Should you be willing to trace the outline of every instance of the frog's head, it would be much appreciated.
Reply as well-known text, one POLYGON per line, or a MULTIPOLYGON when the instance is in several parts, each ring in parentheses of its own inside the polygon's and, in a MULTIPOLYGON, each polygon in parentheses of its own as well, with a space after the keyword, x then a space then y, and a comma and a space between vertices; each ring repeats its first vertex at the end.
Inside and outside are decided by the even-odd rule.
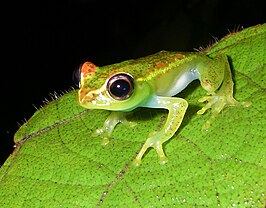
POLYGON ((150 86, 146 82, 134 80, 134 77, 130 73, 126 72, 121 72, 117 70, 113 71, 105 70, 101 70, 92 63, 90 62, 85 62, 80 68, 80 80, 79 84, 80 88, 78 95, 79 103, 84 107, 90 109, 102 109, 116 111, 129 111, 137 107, 141 106, 141 103, 145 101, 149 97, 150 91, 150 86))

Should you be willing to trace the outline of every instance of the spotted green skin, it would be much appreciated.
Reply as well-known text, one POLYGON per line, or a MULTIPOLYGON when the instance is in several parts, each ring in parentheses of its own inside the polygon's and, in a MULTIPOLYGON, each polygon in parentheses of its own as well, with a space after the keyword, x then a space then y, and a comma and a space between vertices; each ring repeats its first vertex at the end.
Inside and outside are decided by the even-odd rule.
MULTIPOLYGON (((162 144, 171 138, 177 130, 181 124, 188 106, 188 102, 184 99, 178 97, 178 93, 185 89, 190 82, 199 78, 202 87, 207 91, 207 95, 199 99, 199 102, 206 102, 206 105, 197 113, 202 115, 207 109, 211 109, 212 114, 209 120, 205 124, 204 128, 209 128, 211 123, 225 106, 231 106, 239 104, 233 97, 233 83, 229 64, 226 55, 220 53, 214 58, 210 58, 202 53, 186 53, 162 51, 152 55, 134 60, 130 60, 108 66, 98 67, 89 62, 83 65, 81 72, 81 77, 79 95, 79 103, 84 107, 90 109, 103 109, 113 111, 106 120, 102 129, 97 129, 96 134, 102 136, 104 145, 108 144, 115 126, 119 123, 127 123, 124 113, 139 107, 158 108, 163 108, 169 111, 168 116, 164 125, 161 130, 150 133, 138 154, 133 162, 134 165, 139 166, 143 156, 147 149, 152 147, 156 150, 160 163, 165 164, 168 160, 163 149, 162 144), (126 100, 116 100, 111 97, 108 92, 107 85, 108 80, 115 74, 121 72, 130 74, 134 80, 134 90, 132 95, 126 100)), ((240 103, 244 105, 248 107, 248 103, 240 103)))

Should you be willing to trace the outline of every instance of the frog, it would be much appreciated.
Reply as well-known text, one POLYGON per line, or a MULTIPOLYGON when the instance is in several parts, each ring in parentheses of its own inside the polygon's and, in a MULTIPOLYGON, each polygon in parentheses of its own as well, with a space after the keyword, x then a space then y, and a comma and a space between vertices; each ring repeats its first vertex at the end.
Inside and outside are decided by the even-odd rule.
POLYGON ((87 61, 80 66, 78 71, 79 77, 78 101, 80 105, 87 109, 103 109, 111 112, 105 121, 102 128, 96 130, 95 135, 101 136, 103 140, 101 144, 108 145, 115 127, 120 123, 128 123, 134 126, 135 124, 127 120, 125 115, 137 108, 145 108, 164 109, 168 110, 168 114, 164 124, 160 130, 153 131, 148 135, 139 152, 134 157, 132 164, 139 166, 141 163, 144 155, 149 148, 153 148, 156 151, 159 163, 164 164, 168 162, 168 158, 164 151, 163 144, 167 141, 172 138, 179 128, 183 120, 188 107, 188 101, 177 95, 182 91, 194 80, 199 80, 199 85, 206 91, 206 95, 199 99, 198 102, 206 104, 196 113, 202 115, 208 110, 212 114, 206 122, 203 128, 208 129, 213 121, 224 108, 228 106, 235 106, 240 104, 249 107, 249 102, 239 102, 234 98, 233 93, 234 84, 228 58, 224 53, 217 53, 215 57, 210 57, 202 52, 189 52, 167 51, 164 50, 148 56, 136 59, 132 59, 101 67, 96 66, 94 63, 87 61))

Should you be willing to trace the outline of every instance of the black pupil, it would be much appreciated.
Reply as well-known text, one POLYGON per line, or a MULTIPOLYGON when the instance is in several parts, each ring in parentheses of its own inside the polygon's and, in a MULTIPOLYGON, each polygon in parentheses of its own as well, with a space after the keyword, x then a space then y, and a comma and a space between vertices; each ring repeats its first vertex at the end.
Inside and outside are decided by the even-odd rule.
POLYGON ((115 95, 117 97, 123 97, 127 96, 130 91, 130 83, 129 85, 128 81, 121 79, 122 80, 117 80, 110 86, 110 90, 111 94, 115 95))

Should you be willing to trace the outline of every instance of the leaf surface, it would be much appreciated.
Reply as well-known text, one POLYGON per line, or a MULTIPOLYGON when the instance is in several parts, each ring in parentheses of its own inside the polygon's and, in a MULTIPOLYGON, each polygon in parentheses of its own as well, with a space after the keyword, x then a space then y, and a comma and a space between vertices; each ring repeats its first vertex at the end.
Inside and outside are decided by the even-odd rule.
POLYGON ((240 101, 251 101, 252 105, 247 108, 239 107, 227 107, 214 121, 208 131, 203 131, 202 126, 210 115, 197 115, 196 111, 203 106, 196 101, 206 93, 195 81, 183 92, 178 96, 183 97, 189 102, 189 107, 182 124, 175 136, 163 146, 170 161, 165 165, 158 164, 156 153, 152 148, 144 157, 141 166, 137 168, 130 164, 145 141, 148 133, 161 127, 167 114, 165 110, 151 109, 139 109, 128 115, 128 120, 139 123, 133 128, 125 124, 118 125, 113 134, 113 138, 108 145, 102 147, 100 138, 91 137, 94 131, 102 126, 109 112, 101 110, 86 110, 77 104, 77 91, 72 91, 55 100, 36 112, 29 121, 18 130, 15 136, 16 148, 0 170, 0 207, 7 207, 148 207, 191 207, 195 206, 214 207, 218 206, 225 207, 237 206, 242 207, 265 207, 266 172, 265 107, 265 72, 266 24, 255 26, 236 33, 229 34, 216 44, 206 50, 209 55, 213 56, 220 51, 228 55, 234 76, 235 86, 235 98, 240 101))

